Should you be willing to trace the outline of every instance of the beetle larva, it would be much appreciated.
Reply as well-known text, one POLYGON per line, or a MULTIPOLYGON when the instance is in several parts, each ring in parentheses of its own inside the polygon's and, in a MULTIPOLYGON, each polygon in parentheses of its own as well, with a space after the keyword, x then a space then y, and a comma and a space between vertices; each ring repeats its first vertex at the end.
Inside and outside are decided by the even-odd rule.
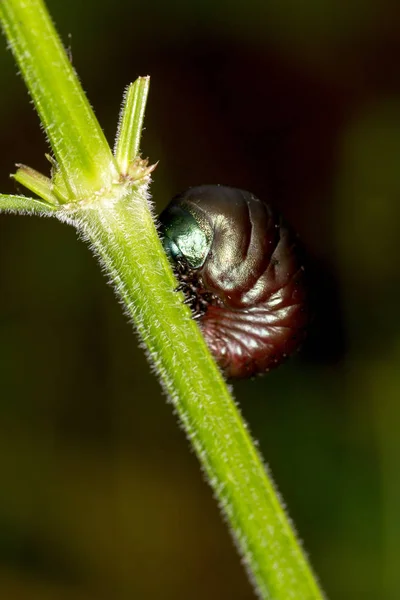
POLYGON ((308 317, 304 270, 296 239, 271 208, 247 191, 219 185, 203 185, 191 188, 175 197, 160 216, 163 245, 174 267, 186 300, 198 321, 206 341, 219 366, 228 378, 248 377, 265 372, 278 365, 298 348, 305 336, 308 317))

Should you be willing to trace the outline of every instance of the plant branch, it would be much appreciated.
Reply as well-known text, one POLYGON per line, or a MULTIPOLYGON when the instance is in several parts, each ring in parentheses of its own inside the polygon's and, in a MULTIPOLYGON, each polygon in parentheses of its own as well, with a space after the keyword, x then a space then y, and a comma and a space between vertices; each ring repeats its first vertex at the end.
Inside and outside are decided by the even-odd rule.
POLYGON ((0 0, 0 17, 11 48, 21 70, 52 147, 71 198, 88 195, 93 189, 97 190, 110 185, 117 175, 117 169, 113 156, 98 122, 82 89, 75 72, 66 54, 42 0, 0 0))
POLYGON ((149 208, 140 201, 143 192, 139 189, 112 205, 97 207, 91 206, 75 215, 75 225, 89 241, 113 282, 147 347, 150 361, 153 365, 181 420, 228 522, 260 598, 282 600, 316 600, 323 597, 278 498, 271 479, 268 475, 240 414, 208 350, 190 311, 182 302, 182 296, 174 291, 176 284, 169 267, 167 259, 153 225, 149 208))
POLYGON ((41 0, 0 0, 0 19, 47 132, 58 162, 54 166, 51 180, 24 166, 16 174, 17 179, 49 202, 16 196, 0 196, 0 210, 52 214, 62 221, 74 225, 87 239, 108 273, 148 352, 149 360, 173 404, 218 500, 245 562, 257 594, 265 600, 320 600, 322 596, 317 583, 244 422, 189 310, 182 302, 183 296, 175 292, 176 282, 156 231, 148 201, 149 167, 141 160, 125 173, 125 167, 137 159, 148 81, 144 78, 130 88, 126 98, 115 154, 123 175, 117 171, 116 162, 87 101, 41 0))

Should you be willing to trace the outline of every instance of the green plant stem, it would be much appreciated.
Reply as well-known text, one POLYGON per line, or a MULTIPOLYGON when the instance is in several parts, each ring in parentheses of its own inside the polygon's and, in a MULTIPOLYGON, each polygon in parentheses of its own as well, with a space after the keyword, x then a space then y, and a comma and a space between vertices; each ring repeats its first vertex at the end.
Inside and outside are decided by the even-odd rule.
POLYGON ((155 367, 216 494, 261 598, 314 600, 322 597, 309 566, 299 545, 244 423, 208 351, 196 325, 174 288, 176 284, 153 226, 150 210, 133 195, 106 208, 101 206, 78 212, 75 219, 77 227, 89 241, 112 279, 148 350, 150 361, 155 367))
POLYGON ((76 197, 83 197, 91 192, 109 186, 117 176, 116 163, 99 124, 82 89, 78 79, 61 43, 42 0, 0 0, 0 17, 4 29, 49 139, 71 198, 76 197))
MULTIPOLYGON (((227 520, 260 598, 279 600, 319 600, 322 596, 318 586, 245 425, 189 311, 182 303, 182 296, 174 291, 176 282, 156 232, 148 203, 147 177, 120 177, 114 160, 62 47, 41 0, 0 0, 0 15, 2 23, 48 134, 61 169, 65 190, 57 172, 53 177, 54 193, 64 201, 57 206, 24 197, 0 196, 0 209, 54 215, 62 221, 72 224, 87 238, 112 280, 148 351, 149 360, 173 404, 186 432, 194 447, 227 520), (64 191, 70 194, 66 202, 64 191)), ((145 93, 124 112, 127 131, 121 131, 121 157, 124 163, 138 143, 145 93), (136 113, 136 121, 129 112, 136 113)), ((17 176, 37 192, 42 187, 46 196, 53 200, 52 187, 26 170, 17 176)))

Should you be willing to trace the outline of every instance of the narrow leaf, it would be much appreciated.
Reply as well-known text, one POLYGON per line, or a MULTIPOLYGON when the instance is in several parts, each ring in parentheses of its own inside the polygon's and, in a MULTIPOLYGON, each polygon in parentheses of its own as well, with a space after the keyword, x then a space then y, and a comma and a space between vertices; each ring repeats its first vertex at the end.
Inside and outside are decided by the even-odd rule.
POLYGON ((56 212, 57 208, 54 206, 44 201, 23 196, 3 195, 0 194, 0 212, 24 214, 31 214, 40 216, 49 215, 56 212))
POLYGON ((126 89, 120 115, 120 120, 115 145, 114 152, 116 160, 122 174, 127 174, 129 166, 138 155, 142 130, 145 108, 149 89, 150 79, 147 75, 147 77, 140 77, 126 89))
POLYGON ((20 169, 12 176, 16 181, 34 193, 42 198, 47 202, 53 205, 59 205, 59 198, 54 194, 53 189, 54 187, 51 179, 31 168, 24 165, 17 165, 20 169))

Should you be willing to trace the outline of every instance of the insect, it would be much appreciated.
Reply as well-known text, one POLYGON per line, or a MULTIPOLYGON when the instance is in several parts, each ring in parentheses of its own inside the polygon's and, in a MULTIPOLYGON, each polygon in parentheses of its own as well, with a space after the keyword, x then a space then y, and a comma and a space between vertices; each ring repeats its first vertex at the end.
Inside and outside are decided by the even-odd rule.
POLYGON ((198 322, 213 356, 227 378, 240 378, 249 377, 269 371, 297 349, 305 337, 308 319, 306 286, 301 254, 295 237, 268 204, 262 202, 248 191, 217 185, 202 185, 188 190, 174 197, 160 216, 163 246, 173 266, 179 282, 178 290, 183 291, 185 298, 198 322))

